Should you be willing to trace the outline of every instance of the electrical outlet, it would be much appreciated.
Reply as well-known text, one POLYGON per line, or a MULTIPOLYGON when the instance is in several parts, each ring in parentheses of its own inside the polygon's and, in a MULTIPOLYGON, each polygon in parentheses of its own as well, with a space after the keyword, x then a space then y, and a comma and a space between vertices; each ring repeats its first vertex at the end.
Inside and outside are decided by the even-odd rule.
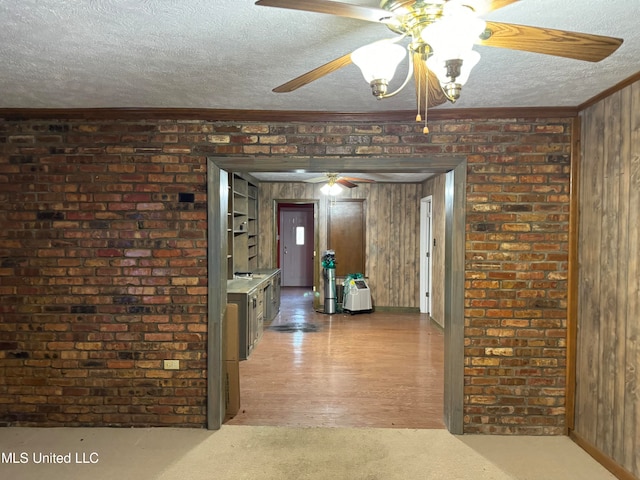
POLYGON ((179 360, 164 360, 164 369, 167 370, 179 370, 179 360))

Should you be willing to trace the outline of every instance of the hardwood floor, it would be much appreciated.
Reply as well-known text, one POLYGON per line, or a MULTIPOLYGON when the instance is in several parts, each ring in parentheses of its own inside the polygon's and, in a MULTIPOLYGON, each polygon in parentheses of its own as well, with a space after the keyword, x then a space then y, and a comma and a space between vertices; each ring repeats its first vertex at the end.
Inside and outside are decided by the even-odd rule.
POLYGON ((283 287, 281 311, 270 326, 266 326, 263 337, 248 359, 240 362, 240 390, 241 406, 238 414, 225 423, 233 425, 331 427, 443 428, 443 332, 429 321, 426 315, 382 312, 353 315, 343 314, 327 315, 313 311, 313 295, 309 290, 283 287))

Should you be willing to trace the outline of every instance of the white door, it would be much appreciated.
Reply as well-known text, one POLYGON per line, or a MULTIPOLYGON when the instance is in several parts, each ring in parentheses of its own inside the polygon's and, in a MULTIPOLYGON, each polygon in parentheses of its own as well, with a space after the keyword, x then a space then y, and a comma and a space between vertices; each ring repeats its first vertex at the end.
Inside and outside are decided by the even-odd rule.
POLYGON ((433 242, 432 235, 432 195, 421 199, 420 218, 420 313, 431 313, 432 277, 432 246, 433 242))
POLYGON ((313 240, 314 236, 313 227, 313 209, 307 208, 283 207, 280 211, 280 267, 282 271, 282 286, 309 287, 313 285, 313 240))

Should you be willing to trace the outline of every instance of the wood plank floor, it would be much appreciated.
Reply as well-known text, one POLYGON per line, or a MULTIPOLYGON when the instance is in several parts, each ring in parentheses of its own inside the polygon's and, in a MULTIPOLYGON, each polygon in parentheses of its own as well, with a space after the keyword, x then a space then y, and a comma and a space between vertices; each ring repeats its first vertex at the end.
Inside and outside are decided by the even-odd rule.
POLYGON ((240 362, 241 407, 239 413, 225 423, 233 425, 272 426, 335 427, 443 428, 443 332, 429 320, 426 315, 382 312, 353 315, 343 314, 327 315, 313 311, 313 294, 305 289, 283 288, 281 310, 270 326, 266 326, 262 339, 248 360, 240 362))

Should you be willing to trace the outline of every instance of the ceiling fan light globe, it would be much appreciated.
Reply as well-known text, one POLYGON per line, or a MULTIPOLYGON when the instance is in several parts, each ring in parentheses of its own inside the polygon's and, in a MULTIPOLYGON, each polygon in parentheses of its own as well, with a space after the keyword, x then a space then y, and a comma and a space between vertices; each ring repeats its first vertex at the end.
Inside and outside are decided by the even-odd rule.
POLYGON ((421 37, 432 49, 435 53, 447 58, 460 58, 473 48, 475 42, 484 31, 486 27, 486 22, 474 16, 467 7, 462 7, 463 10, 459 13, 444 16, 439 20, 429 25, 421 31, 421 37))
POLYGON ((366 45, 352 52, 351 57, 352 62, 359 67, 365 80, 370 84, 374 81, 385 81, 387 82, 393 78, 396 68, 406 55, 406 49, 399 45, 386 42, 378 42, 372 44, 366 45))
POLYGON ((320 190, 321 192, 326 195, 337 195, 342 191, 342 187, 340 185, 336 184, 332 184, 326 183, 320 190))

